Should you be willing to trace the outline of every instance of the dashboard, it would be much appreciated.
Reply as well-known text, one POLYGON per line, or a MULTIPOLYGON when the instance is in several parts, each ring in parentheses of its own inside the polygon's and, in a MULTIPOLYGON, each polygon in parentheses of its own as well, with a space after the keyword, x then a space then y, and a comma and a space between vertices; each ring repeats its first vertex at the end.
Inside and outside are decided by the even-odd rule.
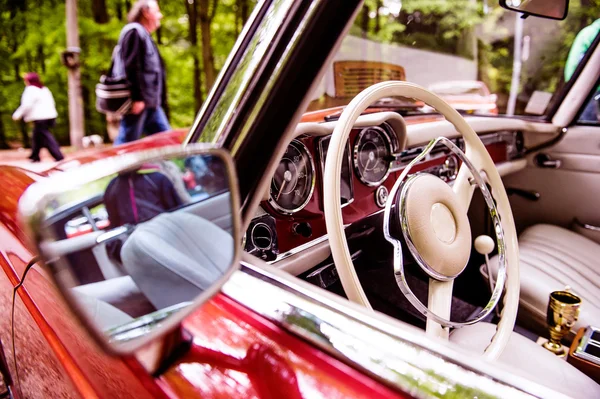
MULTIPOLYGON (((316 130, 317 124, 313 124, 315 131, 305 128, 290 141, 271 178, 268 194, 248 228, 244 240, 244 250, 266 261, 273 262, 281 260, 310 246, 327 240, 323 200, 323 181, 325 162, 332 131, 316 130)), ((389 120, 383 120, 371 125, 356 127, 351 131, 345 150, 340 179, 343 222, 347 225, 383 210, 390 190, 404 168, 423 151, 424 145, 405 148, 406 126, 389 120)), ((434 174, 450 184, 456 178, 460 165, 456 156, 445 146, 439 145, 424 159, 413 168, 414 173, 423 172, 434 174)), ((495 163, 502 163, 522 156, 522 140, 517 132, 498 132, 480 136, 495 163)), ((464 149, 462 138, 454 138, 452 142, 464 149)))

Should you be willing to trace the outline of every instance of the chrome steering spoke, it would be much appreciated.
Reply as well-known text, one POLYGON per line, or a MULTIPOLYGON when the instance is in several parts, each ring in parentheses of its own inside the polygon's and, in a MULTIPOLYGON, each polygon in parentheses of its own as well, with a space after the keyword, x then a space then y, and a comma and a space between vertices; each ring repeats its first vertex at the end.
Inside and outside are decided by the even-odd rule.
POLYGON ((438 330, 435 335, 447 337, 447 329, 435 329, 433 322, 443 327, 452 327, 457 328, 476 323, 487 317, 499 302, 506 279, 505 249, 504 234, 495 203, 485 181, 472 161, 467 157, 463 151, 450 140, 444 137, 439 137, 430 142, 425 148, 403 171, 391 190, 385 209, 384 224, 384 236, 394 247, 394 272, 397 284, 402 292, 416 309, 428 319, 428 331, 438 330), (481 312, 465 321, 459 322, 450 321, 450 309, 449 302, 452 296, 452 281, 457 276, 445 276, 441 275, 428 266, 413 244, 408 229, 405 213, 405 191, 402 187, 412 168, 427 156, 437 144, 442 144, 449 148, 462 162, 459 174, 454 183, 453 190, 459 201, 466 211, 471 201, 473 190, 472 180, 480 189, 490 213, 496 235, 499 261, 498 275, 494 289, 489 301, 481 312), (400 240, 391 234, 392 208, 397 207, 402 232, 410 252, 421 267, 431 278, 429 298, 429 308, 418 300, 408 285, 406 279, 402 255, 402 245, 400 240), (400 190, 403 190, 398 201, 394 202, 400 190), (435 294, 442 297, 435 299, 435 294))

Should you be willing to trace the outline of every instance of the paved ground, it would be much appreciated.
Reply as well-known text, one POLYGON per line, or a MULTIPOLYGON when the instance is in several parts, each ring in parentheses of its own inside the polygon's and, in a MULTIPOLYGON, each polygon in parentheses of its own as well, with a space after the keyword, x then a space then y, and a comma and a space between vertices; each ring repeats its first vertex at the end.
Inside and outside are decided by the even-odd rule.
MULTIPOLYGON (((34 163, 28 158, 31 153, 30 149, 22 149, 6 150, 0 150, 0 165, 9 165, 21 167, 33 171, 41 171, 46 170, 56 163, 46 149, 42 149, 40 154, 41 162, 34 163)), ((71 147, 61 147, 61 150, 67 159, 70 155, 74 155, 75 149, 71 147)))

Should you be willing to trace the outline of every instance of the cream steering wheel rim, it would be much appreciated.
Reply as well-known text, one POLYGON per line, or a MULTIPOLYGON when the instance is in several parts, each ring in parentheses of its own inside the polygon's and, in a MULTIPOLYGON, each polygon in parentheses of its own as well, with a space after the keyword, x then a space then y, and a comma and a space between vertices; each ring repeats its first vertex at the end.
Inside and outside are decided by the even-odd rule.
MULTIPOLYGON (((341 209, 341 197, 339 180, 345 147, 351 131, 357 119, 368 106, 381 98, 399 96, 417 99, 432 107, 442 114, 453 125, 465 141, 466 155, 479 170, 484 172, 491 187, 502 224, 506 246, 506 254, 507 276, 503 312, 495 334, 485 352, 486 358, 497 359, 507 344, 515 324, 519 301, 519 264, 517 236, 510 204, 500 176, 493 161, 478 136, 460 114, 442 99, 425 89, 413 83, 396 81, 390 81, 373 85, 357 95, 343 111, 332 134, 325 165, 324 180, 324 211, 329 241, 335 265, 348 298, 355 303, 371 308, 354 268, 344 231, 344 226, 341 209)), ((469 180, 470 172, 462 166, 454 184, 455 192, 460 202, 468 206, 474 189, 469 180)))

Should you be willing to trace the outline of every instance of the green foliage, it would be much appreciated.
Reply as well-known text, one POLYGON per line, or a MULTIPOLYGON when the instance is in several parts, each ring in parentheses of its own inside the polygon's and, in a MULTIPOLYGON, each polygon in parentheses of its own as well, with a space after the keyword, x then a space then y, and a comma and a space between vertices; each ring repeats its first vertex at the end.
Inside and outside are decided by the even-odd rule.
POLYGON ((420 49, 458 55, 468 58, 474 58, 473 48, 464 45, 464 41, 471 34, 471 30, 482 20, 482 6, 480 2, 465 0, 418 0, 402 1, 399 15, 393 15, 379 0, 366 0, 365 5, 369 11, 369 19, 367 32, 363 32, 364 21, 360 15, 354 23, 351 33, 356 36, 363 36, 384 43, 395 43, 420 49))
MULTIPOLYGON (((67 69, 61 63, 60 53, 66 48, 65 0, 0 0, 0 130, 9 142, 21 142, 20 126, 11 120, 11 114, 18 107, 23 89, 22 74, 31 71, 38 72, 53 94, 56 102, 58 114, 57 125, 53 130, 61 144, 69 144, 67 69)), ((106 0, 109 22, 102 25, 94 20, 93 0, 78 0, 78 22, 81 56, 82 99, 84 103, 85 133, 106 136, 105 116, 96 112, 94 88, 99 78, 109 67, 112 53, 121 29, 126 23, 126 4, 136 0, 106 0)), ((160 4, 164 17, 160 31, 159 49, 166 63, 170 122, 174 128, 190 127, 195 117, 193 60, 194 54, 201 60, 201 48, 191 46, 189 40, 189 26, 186 7, 187 0, 161 0, 160 4)), ((221 69, 241 29, 242 23, 237 9, 242 1, 248 2, 250 12, 255 4, 256 0, 219 0, 217 6, 211 25, 212 37, 212 51, 217 71, 221 69)))

